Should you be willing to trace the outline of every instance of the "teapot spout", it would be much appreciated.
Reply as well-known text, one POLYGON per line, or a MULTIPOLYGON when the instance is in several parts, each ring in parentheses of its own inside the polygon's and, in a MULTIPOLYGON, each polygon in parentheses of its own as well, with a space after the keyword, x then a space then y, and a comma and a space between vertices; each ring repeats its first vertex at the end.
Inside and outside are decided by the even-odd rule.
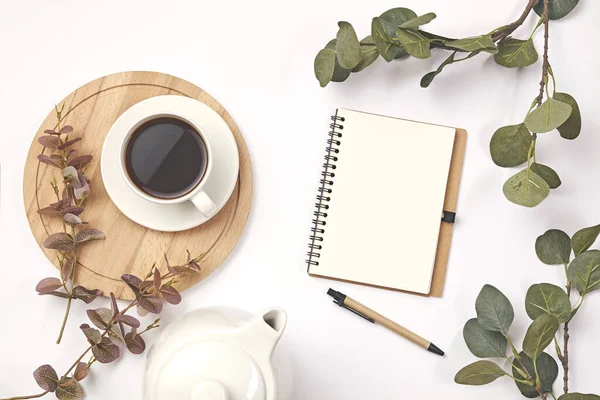
POLYGON ((287 316, 284 310, 278 308, 274 308, 260 313, 246 324, 243 330, 244 335, 247 342, 252 344, 254 348, 264 354, 268 354, 269 359, 283 332, 287 324, 287 316))

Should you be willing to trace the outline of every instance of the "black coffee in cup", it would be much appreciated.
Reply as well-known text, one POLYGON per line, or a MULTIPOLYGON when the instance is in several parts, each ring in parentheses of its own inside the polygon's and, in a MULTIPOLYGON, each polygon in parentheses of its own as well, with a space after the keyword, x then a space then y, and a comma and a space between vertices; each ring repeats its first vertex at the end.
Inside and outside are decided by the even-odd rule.
POLYGON ((182 120, 172 117, 160 117, 146 122, 137 128, 130 137, 125 150, 125 165, 127 173, 132 182, 143 192, 158 199, 173 199, 183 196, 191 191, 202 181, 208 165, 208 157, 207 148, 200 134, 193 126, 182 120))

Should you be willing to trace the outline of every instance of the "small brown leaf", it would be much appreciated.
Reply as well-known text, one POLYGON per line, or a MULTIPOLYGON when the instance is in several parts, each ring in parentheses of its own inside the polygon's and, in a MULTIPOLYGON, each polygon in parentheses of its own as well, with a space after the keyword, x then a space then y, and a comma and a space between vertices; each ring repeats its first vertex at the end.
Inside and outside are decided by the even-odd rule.
POLYGON ((44 207, 46 208, 39 209, 38 212, 40 215, 49 216, 55 216, 62 217, 63 215, 63 213, 61 211, 53 209, 54 208, 48 207, 44 207))
POLYGON ((140 354, 144 352, 146 346, 142 336, 138 335, 134 335, 131 333, 127 333, 125 337, 125 342, 128 349, 131 353, 136 354, 140 354))
MULTIPOLYGON (((115 295, 111 291, 110 295, 111 303, 111 310, 113 314, 112 319, 116 318, 119 313, 119 310, 115 295)), ((125 333, 124 327, 123 323, 119 321, 118 324, 120 329, 121 335, 124 335, 125 333)))
POLYGON ((164 256, 167 267, 169 272, 175 274, 176 272, 176 271, 170 264, 168 260, 167 255, 168 254, 164 253, 164 256))
POLYGON ((73 376, 77 381, 80 381, 86 378, 89 372, 89 368, 87 363, 81 362, 79 362, 76 367, 73 376))
POLYGON ((122 322, 127 325, 131 327, 136 328, 140 327, 140 321, 134 317, 133 316, 125 315, 118 315, 116 319, 117 321, 122 322))
MULTIPOLYGON (((68 147, 73 145, 81 140, 81 138, 76 138, 65 142, 57 147, 59 150, 63 150, 67 148, 68 147)), ((68 157, 68 154, 67 155, 68 157)))
POLYGON ((154 268, 154 272, 153 276, 154 286, 156 293, 159 293, 160 291, 160 287, 162 282, 161 275, 158 269, 159 268, 154 268))
POLYGON ((89 318, 94 325, 103 330, 107 329, 109 325, 112 318, 112 313, 110 309, 104 308, 101 308, 93 310, 87 310, 86 312, 89 318))
POLYGON ((77 216, 73 214, 69 213, 65 213, 63 217, 64 222, 68 225, 74 227, 83 223, 81 219, 77 216))
POLYGON ((151 313, 156 314, 160 314, 163 307, 161 299, 157 296, 153 295, 146 296, 139 295, 137 298, 139 305, 151 313))
POLYGON ((111 306, 111 310, 113 314, 113 318, 116 317, 119 312, 118 304, 117 303, 116 298, 113 292, 110 292, 111 306))
POLYGON ((66 157, 68 161, 73 155, 77 153, 77 150, 75 149, 70 149, 66 157))
POLYGON ((102 336, 100 332, 96 329, 95 328, 91 328, 88 324, 81 324, 80 328, 88 340, 89 340, 90 344, 97 344, 101 342, 102 340, 102 336))
POLYGON ((90 290, 82 286, 77 286, 73 288, 72 294, 74 298, 81 300, 87 304, 89 304, 94 301, 97 297, 102 295, 103 291, 99 289, 90 290))
POLYGON ((119 358, 120 354, 119 347, 114 344, 109 338, 103 336, 101 343, 97 344, 92 347, 92 352, 95 358, 101 363, 109 363, 119 358))
POLYGON ((58 149, 59 145, 58 137, 54 136, 42 136, 38 138, 38 142, 45 147, 53 149, 58 149))
POLYGON ((60 133, 62 134, 71 133, 73 131, 73 127, 69 125, 65 125, 60 129, 60 133))
POLYGON ((63 150, 76 143, 82 140, 82 138, 78 137, 80 138, 75 138, 66 142, 65 142, 58 146, 58 149, 63 150))
POLYGON ((49 157, 48 155, 41 154, 37 156, 38 161, 58 168, 62 168, 61 164, 54 160, 49 157))
POLYGON ((34 379, 41 388, 50 392, 54 392, 57 387, 59 379, 56 372, 52 366, 48 365, 42 365, 33 372, 34 379))
POLYGON ((142 283, 141 279, 134 275, 128 274, 124 274, 121 278, 136 294, 139 293, 140 287, 142 283))
POLYGON ((83 396, 83 391, 80 385, 76 379, 72 377, 62 377, 59 382, 55 393, 56 397, 60 400, 80 400, 83 396))
POLYGON ((64 232, 59 232, 61 233, 56 233, 51 235, 43 241, 43 245, 45 248, 50 249, 66 252, 72 251, 75 247, 75 243, 72 237, 64 232))
POLYGON ((51 208, 56 210, 60 210, 70 205, 70 202, 68 198, 64 198, 60 200, 57 202, 53 203, 52 202, 48 208, 51 208))
POLYGON ((105 239, 105 237, 104 233, 99 230, 95 229, 86 229, 79 231, 76 235, 75 240, 77 243, 81 243, 93 240, 100 240, 105 239))
POLYGON ((83 168, 91 162, 93 158, 91 155, 82 155, 77 157, 76 157, 68 161, 67 166, 72 166, 78 170, 82 169, 83 168))
POLYGON ((160 292, 162 296, 165 300, 166 301, 171 304, 176 305, 180 303, 182 299, 180 294, 176 289, 169 285, 162 285, 161 289, 160 287, 160 292))
POLYGON ((61 268, 61 276, 64 281, 68 281, 72 278, 73 270, 73 260, 71 259, 64 259, 61 268))
POLYGON ((145 281, 141 283, 140 287, 140 291, 145 294, 149 294, 151 292, 149 289, 154 287, 154 282, 152 281, 145 281))
POLYGON ((40 293, 40 295, 49 295, 53 296, 67 299, 71 297, 66 293, 57 291, 52 291, 54 292, 44 293, 40 293))
POLYGON ((49 277, 43 279, 37 284, 35 289, 38 293, 43 294, 47 294, 54 291, 59 288, 63 286, 62 282, 57 278, 53 277, 49 277))
POLYGON ((43 131, 45 132, 43 133, 50 135, 60 135, 60 133, 54 130, 48 129, 43 131))

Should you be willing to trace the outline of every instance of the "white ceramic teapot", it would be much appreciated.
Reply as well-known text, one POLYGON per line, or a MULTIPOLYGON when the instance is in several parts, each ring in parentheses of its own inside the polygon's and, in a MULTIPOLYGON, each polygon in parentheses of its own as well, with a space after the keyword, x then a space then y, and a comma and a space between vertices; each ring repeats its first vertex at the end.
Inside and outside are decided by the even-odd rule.
POLYGON ((286 326, 287 316, 282 309, 272 309, 255 316, 240 309, 224 307, 197 309, 166 327, 148 353, 144 383, 144 400, 288 400, 291 396, 291 373, 287 359, 278 352, 273 352, 286 326))

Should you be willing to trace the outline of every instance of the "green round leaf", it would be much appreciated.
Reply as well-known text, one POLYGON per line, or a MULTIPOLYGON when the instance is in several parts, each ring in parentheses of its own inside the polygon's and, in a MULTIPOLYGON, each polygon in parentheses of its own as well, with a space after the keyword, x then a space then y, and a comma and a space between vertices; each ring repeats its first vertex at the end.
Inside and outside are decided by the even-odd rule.
POLYGON ((465 325, 463 331, 463 336, 466 344, 472 354, 479 358, 494 357, 503 357, 506 355, 507 339, 500 333, 483 329, 477 321, 477 318, 471 318, 465 325))
POLYGON ((548 196, 550 189, 549 185, 538 175, 531 171, 523 170, 510 178, 506 181, 503 187, 503 192, 508 200, 516 204, 528 207, 534 207, 538 205, 548 196))
POLYGON ((372 34, 379 51, 386 61, 390 62, 394 59, 404 59, 410 55, 400 46, 391 40, 395 35, 396 29, 403 23, 417 17, 417 14, 412 10, 405 8, 393 8, 381 14, 378 18, 380 20, 381 26, 386 33, 386 35, 392 43, 388 48, 389 42, 382 47, 380 47, 381 43, 377 44, 377 38, 375 34, 374 28, 372 34))
POLYGON ((461 369, 456 375, 454 380, 458 384, 479 386, 488 384, 494 381, 498 378, 507 374, 498 365, 490 361, 478 361, 461 369))
POLYGON ((339 29, 337 33, 336 51, 338 61, 341 67, 347 70, 352 70, 361 60, 361 51, 360 44, 353 26, 350 23, 343 21, 338 22, 339 29))
POLYGON ((316 77, 319 81, 321 87, 325 87, 332 79, 334 72, 336 60, 336 51, 326 48, 321 50, 317 55, 314 62, 314 72, 316 77))
POLYGON ((522 40, 511 38, 510 37, 498 44, 498 53, 494 55, 494 60, 500 65, 509 68, 527 67, 537 62, 539 56, 531 39, 527 40, 522 40))
POLYGON ((539 259, 544 263, 550 265, 555 265, 568 263, 570 261, 571 249, 571 239, 566 233, 560 230, 552 229, 554 230, 549 230, 537 238, 535 244, 536 253, 539 259))
POLYGON ((553 315, 544 313, 536 318, 527 330, 523 343, 523 351, 535 361, 548 345, 552 342, 559 327, 559 320, 553 315))
POLYGON ((600 225, 590 227, 586 228, 580 230, 573 235, 572 242, 574 252, 576 256, 577 256, 590 248, 596 240, 600 233, 600 225))
POLYGON ((378 51, 387 62, 392 61, 400 52, 407 56, 409 55, 401 47, 394 42, 391 36, 388 32, 384 21, 382 18, 376 17, 372 21, 372 37, 378 51))
POLYGON ((331 81, 334 82, 342 82, 346 80, 350 75, 351 71, 343 68, 336 59, 334 71, 331 81))
MULTIPOLYGON (((542 389, 544 393, 548 393, 552 391, 553 385, 557 378, 558 374, 558 365, 552 356, 544 352, 538 358, 536 362, 542 389)), ((535 398, 539 397, 539 394, 534 387, 515 381, 518 388, 523 395, 528 398, 535 398)), ((533 360, 522 351, 519 355, 525 367, 533 377, 535 374, 535 370, 533 360)), ((513 365, 513 376, 520 376, 516 368, 513 365)), ((514 364, 520 367, 519 362, 512 358, 513 364, 514 364)))
POLYGON ((506 336, 508 335, 508 331, 514 319, 514 310, 508 298, 499 290, 493 286, 486 284, 480 292, 476 300, 477 321, 482 328, 491 331, 499 332, 506 336))
POLYGON ((496 165, 503 167, 514 167, 522 164, 527 161, 529 150, 532 143, 532 137, 524 123, 517 125, 511 125, 499 128, 494 134, 490 142, 490 151, 492 159, 496 165))
POLYGON ((571 393, 570 393, 562 395, 557 399, 560 400, 600 400, 600 396, 592 394, 571 393))
POLYGON ((536 133, 545 133, 556 129, 568 120, 572 112, 572 107, 568 104, 564 103, 553 98, 549 98, 537 108, 527 115, 525 119, 525 124, 530 131, 536 133))
POLYGON ((456 54, 456 52, 454 52, 439 66, 437 70, 430 72, 423 76, 423 77, 420 82, 420 86, 424 88, 426 88, 430 86, 430 85, 437 75, 439 75, 447 65, 454 63, 454 58, 456 54))
POLYGON ((436 18, 436 14, 434 13, 428 13, 409 20, 398 26, 401 28, 411 28, 415 29, 422 25, 425 25, 432 21, 432 20, 436 18))
POLYGON ((555 189, 559 187, 562 183, 557 173, 551 168, 545 165, 534 162, 531 166, 531 170, 541 177, 549 185, 550 189, 555 189))
POLYGON ((361 60, 357 66, 352 69, 352 72, 359 72, 361 71, 370 65, 379 57, 379 53, 373 39, 371 34, 360 41, 361 46, 361 50, 362 56, 361 60))
POLYGON ((561 324, 569 321, 571 314, 571 304, 565 291, 561 288, 555 285, 546 283, 532 285, 527 292, 525 301, 527 315, 533 320, 537 319, 540 315, 549 314, 555 316, 561 324))
MULTIPOLYGON (((578 4, 580 0, 549 0, 549 18, 552 20, 557 20, 562 18, 569 14, 578 4)), ((534 8, 535 11, 539 16, 543 16, 544 10, 544 0, 540 0, 534 8)))
POLYGON ((572 112, 570 116, 567 121, 557 128, 561 136, 566 139, 572 140, 578 137, 581 131, 582 122, 580 109, 577 102, 570 94, 557 92, 553 94, 553 98, 566 104, 570 105, 572 108, 572 112))
POLYGON ((405 50, 412 56, 419 59, 426 59, 432 56, 430 46, 431 40, 426 37, 420 32, 417 30, 398 28, 396 31, 396 36, 405 50))
POLYGON ((490 34, 486 34, 488 35, 484 35, 449 41, 445 43, 447 46, 458 49, 470 52, 487 52, 491 54, 498 54, 498 48, 492 39, 490 34))
POLYGON ((572 284, 582 295, 600 289, 600 250, 588 250, 590 251, 583 252, 572 261, 568 268, 567 275, 569 280, 572 284))

